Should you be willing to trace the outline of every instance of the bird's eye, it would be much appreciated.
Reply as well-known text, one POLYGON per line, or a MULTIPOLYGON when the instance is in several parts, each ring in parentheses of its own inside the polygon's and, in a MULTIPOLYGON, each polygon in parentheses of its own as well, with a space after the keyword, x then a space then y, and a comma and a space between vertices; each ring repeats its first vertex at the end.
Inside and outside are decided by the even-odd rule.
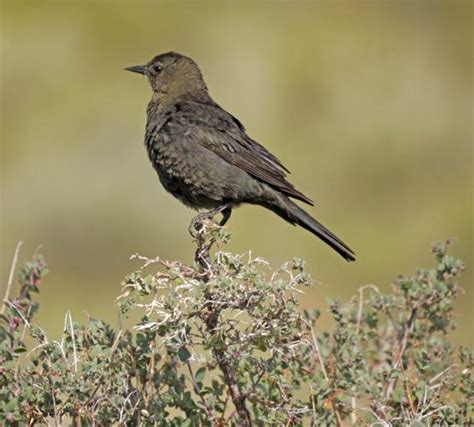
POLYGON ((161 64, 155 64, 153 68, 156 73, 157 73, 161 72, 163 68, 161 64))

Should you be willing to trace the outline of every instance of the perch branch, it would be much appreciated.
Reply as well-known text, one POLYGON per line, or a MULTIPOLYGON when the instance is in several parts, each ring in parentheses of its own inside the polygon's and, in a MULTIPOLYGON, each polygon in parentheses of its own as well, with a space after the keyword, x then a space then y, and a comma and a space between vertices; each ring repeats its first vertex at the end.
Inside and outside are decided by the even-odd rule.
MULTIPOLYGON (((239 426, 246 427, 250 427, 253 425, 250 413, 247 407, 246 402, 247 398, 238 383, 237 378, 225 351, 219 348, 213 348, 213 354, 219 367, 223 374, 224 380, 227 386, 238 417, 239 426)), ((206 241, 204 237, 204 233, 207 222, 212 220, 216 215, 222 212, 225 207, 220 207, 207 213, 202 213, 196 216, 191 222, 189 228, 191 236, 195 238, 197 245, 195 259, 203 271, 207 272, 205 280, 209 280, 209 269, 212 264, 210 255, 210 251, 214 241, 206 241)), ((209 302, 208 306, 209 314, 203 319, 210 334, 216 334, 216 328, 220 314, 226 306, 213 303, 214 298, 210 290, 206 289, 206 298, 209 302)))

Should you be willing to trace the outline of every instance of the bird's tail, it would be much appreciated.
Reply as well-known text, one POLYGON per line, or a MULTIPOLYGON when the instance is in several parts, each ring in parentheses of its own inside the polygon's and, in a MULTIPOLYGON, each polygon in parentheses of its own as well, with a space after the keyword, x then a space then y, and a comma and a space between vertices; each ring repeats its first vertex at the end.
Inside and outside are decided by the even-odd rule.
POLYGON ((322 240, 348 261, 355 261, 355 254, 351 248, 324 226, 296 204, 288 198, 279 196, 278 199, 266 207, 270 209, 287 221, 295 225, 298 225, 311 232, 322 240))

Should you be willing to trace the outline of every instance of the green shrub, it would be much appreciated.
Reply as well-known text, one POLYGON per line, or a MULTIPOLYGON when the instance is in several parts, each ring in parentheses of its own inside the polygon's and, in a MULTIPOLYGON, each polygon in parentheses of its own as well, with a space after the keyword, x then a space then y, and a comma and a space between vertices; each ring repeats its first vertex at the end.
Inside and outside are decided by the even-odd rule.
POLYGON ((38 307, 32 298, 48 269, 40 254, 20 269, 18 297, 7 301, 0 322, 0 421, 6 425, 36 424, 89 426, 126 425, 213 426, 236 425, 447 425, 472 423, 473 384, 471 376, 472 355, 468 349, 454 347, 447 335, 454 327, 453 301, 462 291, 456 281, 463 268, 461 261, 447 254, 447 243, 433 247, 435 267, 396 279, 391 293, 384 294, 374 286, 365 286, 347 303, 332 301, 328 306, 336 324, 332 330, 324 332, 317 329, 318 310, 299 311, 299 296, 311 282, 302 260, 295 259, 273 272, 264 259, 218 251, 211 257, 209 247, 226 243, 227 231, 205 221, 194 234, 198 245, 196 266, 137 256, 143 263, 143 268, 126 276, 118 302, 122 314, 139 313, 142 319, 129 330, 116 330, 100 320, 90 319, 81 324, 72 321, 70 314, 66 315, 64 333, 60 341, 50 341, 33 319, 38 307), (24 341, 28 336, 33 344, 27 348, 24 341))

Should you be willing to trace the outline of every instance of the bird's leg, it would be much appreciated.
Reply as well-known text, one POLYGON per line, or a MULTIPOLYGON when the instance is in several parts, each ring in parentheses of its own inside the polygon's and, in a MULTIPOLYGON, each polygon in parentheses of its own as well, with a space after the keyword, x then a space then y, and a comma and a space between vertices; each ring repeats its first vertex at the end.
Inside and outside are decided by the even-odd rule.
POLYGON ((223 217, 222 218, 219 224, 221 227, 225 225, 229 219, 231 215, 232 211, 232 207, 230 204, 226 204, 221 207, 222 208, 221 212, 223 217))
POLYGON ((198 245, 195 256, 195 261, 200 265, 203 270, 207 270, 211 264, 210 251, 213 241, 207 241, 203 234, 206 219, 207 220, 213 221, 214 217, 220 213, 221 213, 223 217, 218 225, 221 227, 227 222, 230 217, 232 210, 232 206, 229 204, 224 204, 208 212, 204 212, 200 213, 193 218, 189 226, 190 235, 195 238, 198 245))
POLYGON ((221 227, 225 225, 229 219, 231 215, 232 211, 232 204, 226 203, 206 212, 202 212, 197 215, 192 219, 189 227, 189 231, 192 236, 195 237, 195 232, 199 230, 202 227, 203 223, 206 219, 213 220, 216 215, 221 214, 223 216, 219 224, 221 227))
POLYGON ((223 217, 219 223, 219 226, 224 226, 230 217, 231 215, 232 209, 232 205, 228 203, 225 203, 213 209, 205 214, 206 215, 208 219, 213 220, 216 215, 221 214, 222 214, 223 217))

